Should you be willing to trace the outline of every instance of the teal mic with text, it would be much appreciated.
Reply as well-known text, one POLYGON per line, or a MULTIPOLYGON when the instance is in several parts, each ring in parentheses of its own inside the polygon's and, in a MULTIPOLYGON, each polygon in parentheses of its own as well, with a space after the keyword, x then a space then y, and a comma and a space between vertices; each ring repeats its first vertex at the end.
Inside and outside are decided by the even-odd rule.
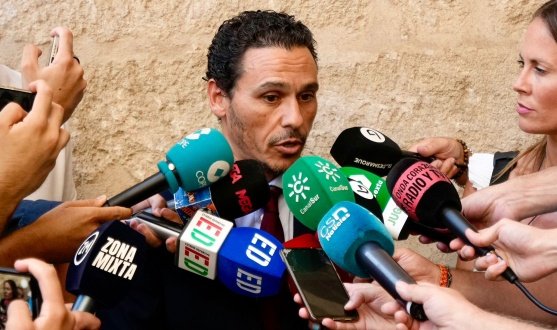
POLYGON ((319 240, 323 249, 333 262, 346 271, 361 277, 366 277, 370 276, 378 283, 394 298, 399 302, 414 319, 422 321, 427 319, 422 305, 404 301, 396 290, 396 282, 401 281, 411 284, 416 284, 415 280, 391 257, 394 252, 394 242, 387 230, 377 217, 364 208, 352 202, 343 201, 336 204, 326 213, 318 225, 317 231, 319 240))
POLYGON ((201 189, 215 182, 227 174, 231 168, 234 161, 232 151, 223 134, 216 129, 208 128, 203 128, 186 136, 172 147, 166 154, 166 160, 159 161, 157 165, 160 171, 139 183, 108 199, 104 206, 117 206, 130 207, 152 196, 168 189, 174 194, 180 187, 187 191, 201 189))

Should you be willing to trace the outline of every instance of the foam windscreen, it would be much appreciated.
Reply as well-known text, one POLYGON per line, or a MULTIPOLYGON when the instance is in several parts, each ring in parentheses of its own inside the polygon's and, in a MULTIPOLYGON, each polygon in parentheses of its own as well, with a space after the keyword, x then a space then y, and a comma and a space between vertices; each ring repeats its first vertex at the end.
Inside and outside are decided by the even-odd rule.
POLYGON ((433 227, 442 227, 439 221, 438 214, 443 207, 451 207, 458 210, 461 210, 460 196, 449 179, 439 170, 429 163, 412 158, 402 158, 393 168, 387 177, 387 185, 395 202, 413 219, 417 220, 421 223, 433 227))
POLYGON ((329 161, 317 156, 303 156, 294 162, 283 175, 283 194, 288 207, 297 219, 308 228, 315 230, 319 222, 325 213, 336 203, 340 201, 354 201, 354 195, 350 187, 348 180, 338 167, 329 161))

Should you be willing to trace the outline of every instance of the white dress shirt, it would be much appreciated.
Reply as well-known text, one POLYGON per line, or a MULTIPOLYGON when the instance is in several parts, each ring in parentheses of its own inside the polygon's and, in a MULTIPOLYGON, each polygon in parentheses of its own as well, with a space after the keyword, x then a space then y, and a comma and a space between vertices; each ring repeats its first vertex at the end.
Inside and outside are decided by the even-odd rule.
MULTIPOLYGON (((278 199, 279 216, 282 226, 284 234, 285 241, 292 239, 294 234, 294 217, 292 213, 289 209, 282 194, 278 199)), ((264 214, 263 207, 242 217, 235 219, 236 225, 239 227, 247 227, 260 228, 262 219, 264 214)), ((282 175, 270 181, 269 185, 278 187, 282 189, 282 175)))

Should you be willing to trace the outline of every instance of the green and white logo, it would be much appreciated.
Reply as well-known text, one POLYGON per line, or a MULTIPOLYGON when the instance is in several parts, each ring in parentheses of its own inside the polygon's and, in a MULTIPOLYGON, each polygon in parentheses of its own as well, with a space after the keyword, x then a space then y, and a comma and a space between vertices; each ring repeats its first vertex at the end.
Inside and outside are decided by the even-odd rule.
POLYGON ((331 164, 329 163, 325 163, 321 161, 319 161, 315 163, 315 167, 319 168, 318 173, 323 173, 325 174, 325 178, 328 182, 331 178, 335 183, 340 179, 340 175, 336 172, 338 172, 338 168, 331 168, 331 164))
POLYGON ((288 196, 292 198, 294 196, 295 201, 297 204, 300 200, 300 196, 303 200, 307 199, 307 195, 304 193, 312 188, 309 187, 304 184, 309 180, 308 177, 303 176, 303 172, 298 172, 298 174, 296 175, 292 175, 292 179, 293 183, 291 183, 287 184, 288 188, 292 189, 288 195, 288 196))

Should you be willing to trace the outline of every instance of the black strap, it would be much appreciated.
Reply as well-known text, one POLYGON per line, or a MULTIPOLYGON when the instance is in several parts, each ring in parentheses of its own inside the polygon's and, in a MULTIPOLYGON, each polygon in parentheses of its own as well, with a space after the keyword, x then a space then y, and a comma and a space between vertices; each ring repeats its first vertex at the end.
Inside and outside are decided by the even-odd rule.
POLYGON ((503 175, 495 180, 496 177, 503 168, 519 154, 519 151, 510 151, 506 152, 497 152, 494 154, 493 165, 494 166, 490 182, 490 185, 501 183, 507 180, 509 176, 510 171, 506 171, 503 175))

